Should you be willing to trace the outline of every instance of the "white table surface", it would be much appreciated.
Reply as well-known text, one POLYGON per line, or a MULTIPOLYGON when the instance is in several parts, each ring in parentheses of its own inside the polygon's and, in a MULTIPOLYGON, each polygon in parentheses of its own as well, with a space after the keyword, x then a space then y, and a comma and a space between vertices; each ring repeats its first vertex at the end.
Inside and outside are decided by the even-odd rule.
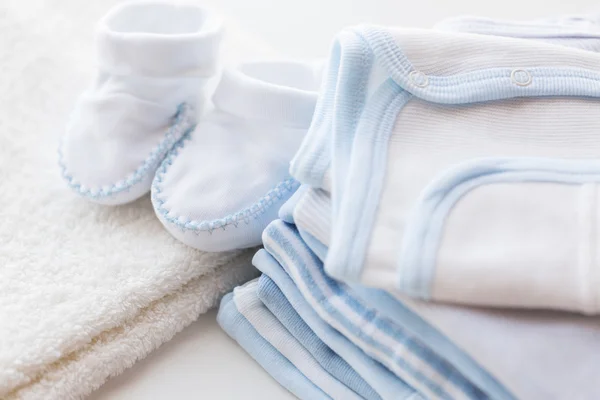
MULTIPOLYGON (((525 19, 593 11, 600 11, 600 4, 593 0, 365 0, 303 0, 299 1, 279 0, 208 0, 208 4, 214 4, 225 13, 235 19, 238 25, 262 38, 283 56, 297 58, 326 57, 332 37, 343 27, 364 23, 418 27, 429 27, 446 17, 464 14, 479 15, 497 18, 525 19)), ((206 314, 148 357, 103 386, 89 397, 94 400, 229 399, 288 399, 294 397, 281 387, 216 325, 216 311, 206 314)))

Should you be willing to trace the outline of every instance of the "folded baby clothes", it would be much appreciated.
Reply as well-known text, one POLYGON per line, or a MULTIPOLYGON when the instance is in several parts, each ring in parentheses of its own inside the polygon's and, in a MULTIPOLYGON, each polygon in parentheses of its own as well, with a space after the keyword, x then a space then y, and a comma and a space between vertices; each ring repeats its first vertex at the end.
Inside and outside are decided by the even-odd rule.
MULTIPOLYGON (((495 310, 461 307, 423 302, 403 296, 395 298, 384 291, 352 285, 353 292, 383 317, 389 319, 411 331, 430 347, 482 388, 489 388, 492 398, 503 398, 502 392, 498 392, 498 381, 519 399, 529 399, 598 398, 600 389, 590 374, 600 368, 600 361, 595 357, 600 333, 600 322, 598 318, 556 312, 495 310), (563 373, 565 362, 570 365, 568 374, 563 373), (519 368, 515 368, 515 360, 519 360, 519 368)), ((298 202, 294 213, 299 232, 318 235, 313 226, 319 226, 321 231, 327 231, 331 225, 330 215, 331 207, 327 193, 310 189, 298 202), (306 219, 301 215, 313 211, 316 205, 326 208, 314 213, 314 223, 302 225, 306 219), (321 197, 316 201, 304 201, 309 197, 321 197)), ((325 248, 325 260, 329 234, 323 236, 326 241, 319 244, 318 249, 325 248)), ((306 242, 311 249, 313 244, 306 242)))
MULTIPOLYGON (((254 255, 253 263, 263 274, 259 280, 259 296, 264 303, 285 324, 288 319, 277 314, 275 310, 281 311, 282 304, 275 299, 285 298, 302 319, 291 323, 295 326, 303 322, 307 324, 310 330, 327 346, 350 365, 371 388, 383 399, 405 399, 418 400, 423 398, 403 381, 380 363, 370 357, 343 335, 322 319, 304 298, 290 277, 277 261, 265 250, 261 250, 254 255), (272 281, 276 286, 270 285, 272 281)), ((352 377, 352 383, 348 387, 364 387, 360 381, 352 377)), ((363 394, 363 389, 353 389, 366 398, 371 398, 371 395, 363 394)), ((322 355, 319 345, 315 358, 319 359, 322 355)), ((336 362, 333 358, 324 360, 328 365, 336 362)), ((310 350, 314 345, 304 345, 310 350)), ((305 341, 308 335, 301 334, 305 341)), ((321 360, 322 365, 326 368, 321 360)))
POLYGON ((295 191, 299 185, 288 173, 288 164, 303 138, 310 124, 316 103, 319 78, 318 68, 309 63, 291 62, 255 62, 243 64, 237 69, 226 69, 213 97, 215 109, 206 115, 188 139, 179 143, 167 157, 158 171, 152 187, 152 199, 157 215, 171 234, 188 245, 206 251, 221 251, 260 245, 260 235, 265 226, 276 217, 278 209, 295 191))
MULTIPOLYGON (((297 198, 295 204, 291 202, 288 206, 294 208, 292 219, 304 240, 308 245, 316 240, 320 244, 325 244, 329 245, 332 227, 331 216, 332 213, 331 200, 329 193, 321 189, 308 188, 301 197, 297 198)), ((315 251, 314 246, 310 246, 321 259, 325 261, 323 251, 318 244, 319 251, 315 251)))
MULTIPOLYGON (((471 382, 451 364, 430 349, 418 337, 402 327, 394 325, 384 318, 380 318, 376 310, 368 307, 358 298, 349 293, 346 286, 326 276, 321 262, 304 243, 294 227, 277 219, 265 229, 263 236, 264 247, 281 265, 290 276, 307 301, 324 320, 359 347, 368 355, 379 361, 426 398, 463 399, 513 398, 505 392, 503 397, 493 397, 471 382)), ((502 388, 497 388, 501 394, 502 388)))
POLYGON ((215 72, 221 33, 221 19, 209 12, 193 4, 177 5, 165 0, 145 0, 121 4, 112 9, 100 22, 96 35, 98 72, 94 83, 80 98, 73 112, 59 150, 59 162, 64 177, 72 189, 89 200, 104 204, 121 204, 135 200, 149 191, 156 170, 167 153, 194 125, 197 110, 202 106, 204 84, 215 72))
POLYGON ((227 334, 231 337, 275 379, 280 384, 300 399, 331 399, 325 393, 318 388, 297 369, 294 365, 259 334, 237 309, 233 297, 233 293, 229 293, 222 298, 217 318, 219 324, 227 334))
POLYGON ((296 191, 280 208, 278 212, 278 217, 285 222, 289 223, 293 223, 293 213, 297 203, 303 196, 306 191, 310 188, 308 185, 301 185, 296 191))
POLYGON ((596 316, 592 317, 555 311, 494 309, 436 304, 399 296, 400 303, 384 292, 366 294, 358 290, 366 303, 378 310, 383 317, 408 322, 407 316, 418 315, 422 323, 411 323, 414 332, 446 359, 470 377, 486 373, 479 378, 491 385, 498 381, 518 399, 546 399, 551 400, 574 399, 597 399, 600 395, 600 387, 594 377, 600 368, 600 361, 596 356, 600 348, 600 319, 596 316))
POLYGON ((343 32, 335 44, 322 95, 329 104, 317 109, 308 137, 292 163, 292 173, 302 182, 321 188, 330 173, 332 201, 332 237, 325 270, 334 277, 426 299, 491 306, 551 308, 592 313, 600 311, 594 251, 596 238, 596 184, 599 164, 595 159, 600 143, 595 133, 600 127, 593 116, 600 105, 600 54, 537 41, 463 33, 363 27, 343 32), (316 151, 305 157, 305 149, 331 147, 330 167, 327 154, 316 151), (358 57, 370 53, 366 61, 358 57))
MULTIPOLYGON (((322 90, 321 100, 316 111, 314 122, 292 163, 291 169, 294 176, 313 187, 322 188, 331 193, 332 189, 331 153, 330 148, 334 139, 338 148, 345 145, 347 150, 336 152, 336 164, 343 175, 347 169, 349 160, 350 151, 354 136, 352 125, 357 123, 359 112, 354 115, 354 121, 345 116, 341 122, 336 120, 338 127, 342 123, 349 123, 350 129, 336 130, 340 135, 329 135, 334 132, 332 124, 334 119, 339 119, 336 113, 343 112, 344 107, 350 107, 343 103, 353 98, 359 102, 364 100, 376 91, 378 83, 388 75, 383 65, 375 63, 369 75, 360 76, 353 68, 348 68, 347 64, 356 61, 356 57, 346 51, 345 57, 341 57, 341 50, 354 48, 352 35, 342 32, 334 43, 328 72, 325 76, 325 86, 322 90)), ((523 22, 517 21, 495 20, 490 18, 465 16, 446 19, 435 25, 435 30, 483 34, 542 40, 555 44, 594 51, 600 51, 600 20, 597 15, 573 15, 523 22)), ((365 120, 374 120, 368 116, 365 120)))
POLYGON ((358 399, 362 398, 326 371, 309 352, 283 325, 269 310, 258 297, 258 281, 254 280, 244 285, 234 289, 234 301, 238 310, 261 336, 285 357, 305 376, 325 393, 333 399, 358 399))
POLYGON ((323 342, 300 317, 278 287, 267 275, 263 274, 258 281, 257 295, 262 302, 291 334, 302 344, 327 372, 365 399, 382 399, 350 365, 323 342))

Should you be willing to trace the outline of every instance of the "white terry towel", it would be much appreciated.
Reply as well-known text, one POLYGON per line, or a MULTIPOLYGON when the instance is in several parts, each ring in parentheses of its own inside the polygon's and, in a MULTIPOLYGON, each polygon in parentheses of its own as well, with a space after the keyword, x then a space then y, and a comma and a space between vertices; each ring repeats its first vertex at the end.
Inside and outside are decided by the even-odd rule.
POLYGON ((45 366, 38 378, 8 394, 3 400, 48 399, 74 399, 83 397, 103 384, 109 377, 117 375, 154 350, 196 319, 200 315, 216 305, 221 296, 237 285, 256 277, 256 272, 250 267, 248 256, 251 252, 246 252, 230 262, 191 281, 178 290, 155 301, 139 311, 135 317, 126 320, 122 323, 95 336, 90 343, 50 364, 45 366))
MULTIPOLYGON (((66 0, 58 3, 2 1, 0 7, 0 191, 0 398, 29 398, 60 399, 80 398, 149 353, 217 302, 220 295, 255 275, 249 264, 251 253, 207 254, 188 248, 171 237, 156 219, 148 196, 128 206, 112 208, 91 205, 66 190, 60 176, 55 149, 72 105, 93 74, 93 25, 116 1, 110 0, 87 2, 66 0)), ((223 55, 237 61, 267 54, 268 50, 247 35, 236 33, 230 25, 224 44, 231 54, 223 55)))

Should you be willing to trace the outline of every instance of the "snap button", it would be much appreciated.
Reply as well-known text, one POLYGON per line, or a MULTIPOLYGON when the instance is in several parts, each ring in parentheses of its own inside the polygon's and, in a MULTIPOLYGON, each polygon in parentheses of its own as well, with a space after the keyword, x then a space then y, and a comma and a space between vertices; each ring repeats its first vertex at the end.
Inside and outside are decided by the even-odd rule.
POLYGON ((531 84, 532 82, 532 77, 530 73, 526 70, 522 69, 516 69, 511 72, 511 79, 513 83, 519 86, 527 86, 531 84))
POLYGON ((413 71, 409 74, 409 78, 414 85, 421 88, 428 86, 429 82, 427 75, 420 71, 413 71))

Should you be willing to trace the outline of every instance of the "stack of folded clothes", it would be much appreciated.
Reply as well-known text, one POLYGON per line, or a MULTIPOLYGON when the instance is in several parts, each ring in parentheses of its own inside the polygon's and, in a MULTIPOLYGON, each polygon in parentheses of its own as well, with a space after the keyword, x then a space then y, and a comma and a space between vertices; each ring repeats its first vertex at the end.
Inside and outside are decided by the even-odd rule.
POLYGON ((221 327, 282 385, 301 399, 600 399, 600 386, 594 378, 600 368, 600 291, 598 199, 600 132, 600 26, 595 18, 571 17, 521 23, 467 17, 444 21, 432 31, 364 26, 341 31, 333 45, 310 129, 291 163, 290 174, 302 184, 263 232, 263 247, 252 260, 263 275, 223 297, 218 317, 221 327))

